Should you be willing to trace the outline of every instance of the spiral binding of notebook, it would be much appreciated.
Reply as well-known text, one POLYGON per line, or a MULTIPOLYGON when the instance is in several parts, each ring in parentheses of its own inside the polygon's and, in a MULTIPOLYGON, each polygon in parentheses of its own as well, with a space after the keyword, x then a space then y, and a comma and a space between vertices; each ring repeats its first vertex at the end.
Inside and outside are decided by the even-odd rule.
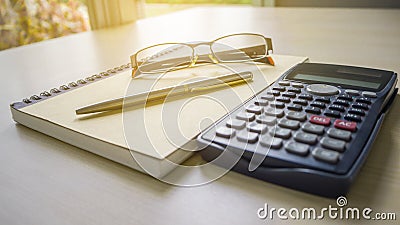
POLYGON ((101 72, 85 78, 77 80, 76 82, 71 82, 67 84, 63 85, 62 85, 58 88, 52 88, 52 89, 48 91, 44 91, 38 95, 33 95, 28 98, 23 99, 22 102, 26 104, 26 105, 35 103, 53 96, 72 90, 80 87, 108 77, 132 68, 131 63, 127 63, 109 70, 101 72))

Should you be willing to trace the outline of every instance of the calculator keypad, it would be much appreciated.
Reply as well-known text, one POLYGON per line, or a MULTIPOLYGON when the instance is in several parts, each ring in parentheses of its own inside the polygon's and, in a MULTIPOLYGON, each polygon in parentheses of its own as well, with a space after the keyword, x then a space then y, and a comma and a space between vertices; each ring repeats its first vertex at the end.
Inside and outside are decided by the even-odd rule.
POLYGON ((273 127, 270 132, 270 135, 276 137, 282 138, 283 139, 287 139, 291 137, 291 130, 289 129, 278 127, 273 127))
POLYGON ((330 128, 327 132, 328 136, 334 138, 346 141, 350 141, 351 137, 351 132, 339 129, 334 128, 330 128))
POLYGON ((307 107, 306 109, 305 107, 305 112, 313 114, 321 114, 321 109, 316 107, 307 107))
POLYGON ((251 121, 255 120, 255 114, 246 112, 241 112, 237 114, 236 117, 238 119, 247 121, 251 121))
POLYGON ((271 135, 265 135, 261 137, 260 142, 261 145, 266 147, 270 147, 272 149, 277 149, 281 148, 283 141, 282 139, 270 136, 271 135))
POLYGON ((222 126, 220 127, 216 130, 216 135, 222 137, 229 138, 234 136, 236 132, 234 129, 222 126))
POLYGON ((309 133, 321 135, 325 132, 324 131, 325 127, 320 125, 316 125, 309 122, 302 124, 302 130, 309 133))
POLYGON ((338 162, 340 155, 339 153, 331 150, 328 150, 321 148, 318 147, 313 150, 312 155, 318 160, 320 160, 328 163, 335 164, 338 162))
POLYGON ((306 120, 307 118, 307 114, 303 112, 295 112, 291 111, 287 113, 287 118, 293 120, 301 121, 302 122, 306 120))
MULTIPOLYGON (((368 115, 368 111, 375 98, 375 93, 364 92, 360 93, 355 90, 332 90, 332 95, 322 96, 311 94, 313 92, 307 91, 310 85, 282 80, 263 91, 234 112, 221 123, 217 124, 215 131, 216 137, 214 141, 221 144, 241 148, 254 153, 258 147, 270 149, 267 156, 297 165, 336 172, 336 166, 342 162, 348 153, 364 117, 368 115)), ((314 92, 318 91, 319 86, 314 85, 314 92)))
POLYGON ((238 129, 238 130, 244 128, 246 124, 246 122, 241 120, 231 119, 233 120, 228 120, 226 124, 227 126, 227 127, 231 128, 238 129))

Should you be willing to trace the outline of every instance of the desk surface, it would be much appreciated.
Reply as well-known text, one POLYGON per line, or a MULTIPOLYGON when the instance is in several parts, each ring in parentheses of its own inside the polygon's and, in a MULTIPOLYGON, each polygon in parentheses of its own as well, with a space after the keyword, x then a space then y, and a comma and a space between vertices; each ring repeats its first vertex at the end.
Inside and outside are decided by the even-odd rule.
MULTIPOLYGON (((256 211, 266 203, 271 207, 297 208, 310 207, 320 209, 329 205, 337 206, 335 201, 291 190, 231 172, 214 182, 199 187, 187 188, 176 187, 162 183, 150 177, 108 160, 53 139, 12 122, 7 104, 39 92, 99 71, 127 62, 131 53, 150 44, 169 41, 210 40, 224 34, 244 32, 255 32, 272 36, 276 53, 307 56, 314 62, 327 62, 383 68, 400 72, 400 10, 282 8, 222 7, 197 8, 158 17, 141 20, 136 23, 115 28, 79 34, 0 52, 0 67, 2 71, 0 121, 0 147, 2 154, 0 158, 0 224, 203 224, 263 224, 267 222, 280 223, 286 222, 276 218, 271 221, 258 220, 256 211)), ((400 174, 400 114, 400 100, 397 98, 366 163, 348 195, 349 207, 370 207, 376 212, 399 212, 400 174)), ((317 222, 354 224, 355 221, 325 219, 317 222)), ((311 222, 304 220, 298 222, 306 224, 311 222)), ((190 160, 200 160, 196 156, 190 160)))

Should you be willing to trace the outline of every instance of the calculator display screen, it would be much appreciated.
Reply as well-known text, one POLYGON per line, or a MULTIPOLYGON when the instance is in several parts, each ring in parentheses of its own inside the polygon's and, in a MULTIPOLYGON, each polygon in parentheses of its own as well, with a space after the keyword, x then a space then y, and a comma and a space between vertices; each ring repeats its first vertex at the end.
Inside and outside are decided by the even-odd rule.
POLYGON ((291 80, 295 80, 306 83, 321 83, 334 85, 346 89, 353 89, 365 91, 379 92, 385 88, 393 76, 393 72, 374 69, 357 67, 350 66, 326 64, 312 63, 302 63, 293 68, 293 70, 288 73, 284 79, 291 80))
POLYGON ((314 81, 326 83, 330 83, 347 85, 366 88, 377 89, 378 89, 381 84, 379 81, 379 83, 377 82, 349 79, 337 77, 329 76, 324 75, 324 76, 319 75, 305 74, 297 73, 299 74, 294 75, 292 78, 299 80, 310 81, 314 81))

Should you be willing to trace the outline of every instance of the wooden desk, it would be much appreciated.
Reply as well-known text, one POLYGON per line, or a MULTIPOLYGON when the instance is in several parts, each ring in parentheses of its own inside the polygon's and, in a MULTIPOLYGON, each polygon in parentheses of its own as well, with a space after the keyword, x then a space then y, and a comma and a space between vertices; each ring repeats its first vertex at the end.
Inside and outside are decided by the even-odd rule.
MULTIPOLYGON (((254 32, 272 36, 276 53, 309 56, 312 61, 348 64, 383 68, 400 72, 400 10, 341 9, 222 7, 192 9, 164 16, 142 20, 137 23, 115 28, 79 34, 0 52, 0 66, 2 75, 0 119, 0 224, 172 224, 250 224, 281 223, 286 222, 278 219, 263 221, 257 218, 256 211, 267 202, 270 207, 300 208, 311 207, 318 209, 331 205, 336 206, 335 201, 295 191, 230 172, 219 180, 203 186, 191 188, 175 187, 158 181, 150 177, 13 123, 7 105, 12 102, 84 76, 127 62, 131 53, 150 44, 168 41, 210 40, 224 34, 243 32, 254 32)), ((349 207, 371 207, 374 211, 399 212, 400 174, 400 122, 399 118, 400 102, 397 98, 367 161, 348 195, 349 207)), ((296 221, 300 223, 358 223, 351 220, 325 220, 319 221, 296 221)))

